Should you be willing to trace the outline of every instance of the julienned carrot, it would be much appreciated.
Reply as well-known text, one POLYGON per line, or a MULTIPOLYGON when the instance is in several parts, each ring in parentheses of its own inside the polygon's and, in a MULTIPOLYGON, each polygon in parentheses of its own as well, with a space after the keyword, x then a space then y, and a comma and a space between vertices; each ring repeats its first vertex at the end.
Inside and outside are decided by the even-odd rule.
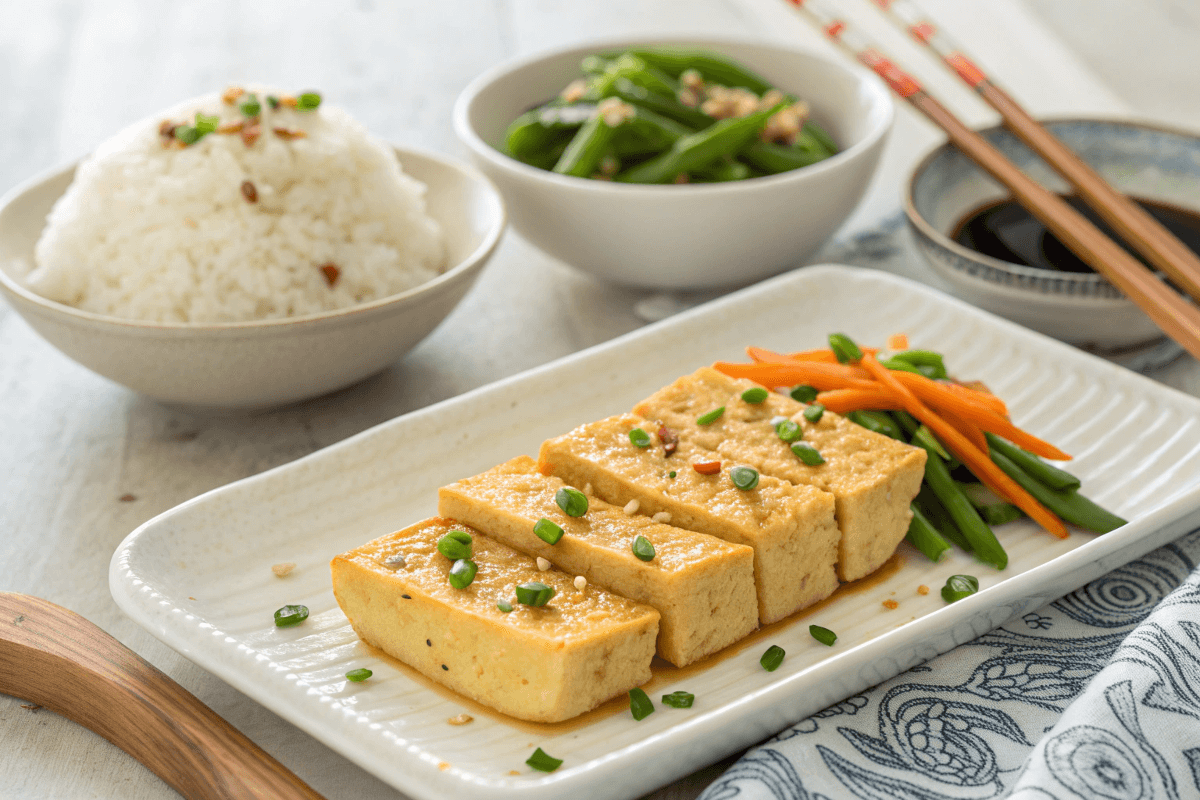
MULTIPOLYGON (((819 349, 817 350, 802 351, 786 354, 787 358, 800 361, 810 361, 826 363, 840 363, 837 358, 836 354, 830 349, 819 349)), ((866 352, 877 353, 879 349, 873 348, 867 348, 863 347, 861 351, 866 352)), ((753 353, 750 358, 754 358, 753 353)))
POLYGON ((903 407, 894 394, 881 389, 865 389, 847 388, 820 392, 817 397, 817 401, 826 407, 830 411, 843 414, 853 411, 874 410, 895 410, 903 407))
POLYGON ((847 388, 874 389, 878 385, 862 369, 848 365, 790 361, 748 364, 717 362, 712 367, 731 377, 751 379, 769 388, 808 383, 819 391, 847 388))
POLYGON ((1002 497, 1006 497, 1052 534, 1060 538, 1066 538, 1068 533, 1062 520, 1047 509, 994 464, 986 450, 981 451, 965 436, 926 406, 909 388, 897 380, 894 373, 881 365, 873 355, 865 354, 861 363, 870 374, 898 396, 907 411, 931 429, 980 480, 991 487, 1002 497))
POLYGON ((939 407, 935 412, 962 434, 978 449, 982 452, 988 452, 987 441, 982 430, 969 420, 951 410, 939 407))

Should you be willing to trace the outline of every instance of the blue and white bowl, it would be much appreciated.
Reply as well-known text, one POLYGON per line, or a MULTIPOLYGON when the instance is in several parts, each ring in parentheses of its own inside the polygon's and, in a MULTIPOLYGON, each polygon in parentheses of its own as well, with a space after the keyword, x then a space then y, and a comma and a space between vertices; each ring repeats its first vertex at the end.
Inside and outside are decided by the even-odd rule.
MULTIPOLYGON (((919 251, 962 299, 1023 325, 1068 342, 1108 350, 1131 347, 1163 338, 1155 323, 1102 276, 1027 267, 985 256, 950 239, 953 229, 971 210, 1007 198, 1010 193, 949 143, 936 148, 918 164, 906 188, 905 211, 919 251)), ((1063 119, 1043 123, 1120 191, 1136 197, 1169 204, 1188 210, 1200 212, 1200 135, 1131 121, 1063 119)), ((1068 193, 1069 185, 1005 128, 998 126, 978 131, 1027 174, 1052 191, 1068 193)))

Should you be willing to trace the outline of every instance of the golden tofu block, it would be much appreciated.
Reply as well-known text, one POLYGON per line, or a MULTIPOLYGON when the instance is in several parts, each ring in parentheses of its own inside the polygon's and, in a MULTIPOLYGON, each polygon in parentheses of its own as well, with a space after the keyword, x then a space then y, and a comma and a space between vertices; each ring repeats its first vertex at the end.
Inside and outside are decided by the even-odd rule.
POLYGON ((839 536, 834 518, 834 498, 826 492, 763 475, 753 489, 741 490, 734 485, 728 472, 737 462, 722 462, 714 474, 703 474, 695 465, 713 464, 722 457, 682 437, 671 455, 655 435, 658 426, 636 415, 625 414, 586 424, 566 434, 543 442, 539 455, 538 469, 578 488, 591 487, 591 494, 621 508, 636 500, 637 512, 648 516, 667 511, 672 525, 751 547, 754 551, 754 570, 760 623, 769 624, 830 595, 838 585, 835 566, 839 536), (648 447, 637 447, 628 436, 633 428, 643 428, 653 439, 648 447))
POLYGON ((555 722, 572 718, 649 680, 660 619, 657 610, 590 585, 581 591, 573 585, 573 577, 553 569, 540 571, 534 559, 451 519, 430 518, 333 558, 331 566, 335 597, 360 638, 447 687, 510 716, 534 722, 555 722), (473 559, 479 568, 472 584, 456 590, 447 579, 453 562, 437 551, 437 541, 451 530, 464 530, 472 536, 473 559), (515 600, 515 586, 539 581, 557 593, 542 607, 523 605, 515 600), (508 614, 496 607, 501 601, 513 604, 508 614))
POLYGON ((632 514, 591 496, 585 515, 571 518, 555 502, 556 493, 567 486, 560 478, 542 475, 533 459, 523 455, 475 476, 447 486, 439 490, 439 513, 487 531, 490 536, 528 555, 542 557, 567 573, 583 576, 588 582, 655 608, 661 615, 657 647, 659 656, 677 666, 687 665, 746 636, 758 626, 758 615, 754 577, 754 551, 749 547, 655 521, 641 514, 632 514), (562 538, 549 545, 533 531, 540 519, 548 519, 563 530, 562 538), (631 544, 640 534, 654 546, 654 559, 645 562, 634 555, 631 544))

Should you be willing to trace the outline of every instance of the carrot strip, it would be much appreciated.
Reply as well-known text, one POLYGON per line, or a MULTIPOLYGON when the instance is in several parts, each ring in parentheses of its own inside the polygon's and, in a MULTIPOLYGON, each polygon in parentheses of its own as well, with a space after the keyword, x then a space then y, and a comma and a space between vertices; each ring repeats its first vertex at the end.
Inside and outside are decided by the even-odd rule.
POLYGON ((862 410, 893 410, 902 408, 901 403, 895 398, 894 394, 881 389, 868 389, 849 388, 824 391, 818 394, 817 401, 833 412, 843 414, 853 411, 862 410))
POLYGON ((986 450, 982 451, 943 418, 932 411, 906 386, 898 380, 895 373, 882 366, 873 355, 866 354, 861 362, 865 369, 882 384, 897 395, 907 411, 926 425, 955 453, 972 472, 999 495, 1007 498, 1052 534, 1060 538, 1067 538, 1068 532, 1063 522, 1034 498, 992 462, 986 450))
POLYGON ((999 415, 1007 415, 1007 408, 1000 398, 953 384, 942 383, 916 373, 900 371, 891 371, 897 380, 915 393, 922 400, 952 407, 961 407, 965 404, 971 404, 988 408, 999 415))
POLYGON ((767 363, 743 364, 727 362, 715 362, 713 368, 731 377, 748 378, 768 387, 790 386, 801 383, 812 385, 820 391, 847 388, 873 389, 878 385, 862 370, 847 365, 810 362, 767 363))
POLYGON ((963 417, 953 411, 943 408, 939 408, 934 411, 941 416, 952 426, 967 438, 977 448, 984 453, 988 452, 987 441, 982 430, 963 417))
MULTIPOLYGON (((840 363, 832 350, 828 349, 821 349, 802 351, 786 354, 782 354, 761 348, 751 346, 746 349, 752 360, 760 362, 778 362, 793 361, 812 362, 836 364, 840 363)), ((863 352, 877 353, 879 349, 862 347, 863 352)))

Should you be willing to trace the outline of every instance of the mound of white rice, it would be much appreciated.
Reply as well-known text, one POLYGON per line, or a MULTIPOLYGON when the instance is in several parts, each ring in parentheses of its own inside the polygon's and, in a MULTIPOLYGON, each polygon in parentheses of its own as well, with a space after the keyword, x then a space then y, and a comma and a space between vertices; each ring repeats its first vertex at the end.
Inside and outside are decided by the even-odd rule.
POLYGON ((289 317, 342 308, 401 292, 432 279, 444 265, 444 249, 438 223, 425 213, 424 185, 403 173, 394 152, 343 111, 323 105, 311 111, 269 107, 265 95, 282 93, 249 86, 262 103, 258 138, 231 129, 247 119, 238 108, 215 95, 190 102, 120 132, 81 164, 70 187, 54 206, 35 251, 36 266, 25 279, 29 288, 45 297, 92 312, 129 319, 164 322, 219 323, 289 317), (193 124, 196 112, 219 116, 225 132, 213 132, 188 147, 159 131, 163 122, 193 124))

